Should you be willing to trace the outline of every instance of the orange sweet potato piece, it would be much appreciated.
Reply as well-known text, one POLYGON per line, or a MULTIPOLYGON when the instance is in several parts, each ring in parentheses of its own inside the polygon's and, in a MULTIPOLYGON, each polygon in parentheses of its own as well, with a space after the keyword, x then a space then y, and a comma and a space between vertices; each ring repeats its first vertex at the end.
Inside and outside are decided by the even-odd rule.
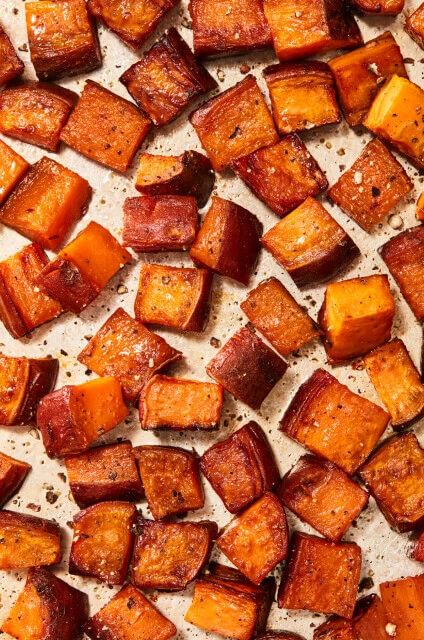
POLYGON ((416 539, 415 539, 413 548, 411 553, 411 557, 415 560, 420 562, 424 562, 424 531, 421 530, 417 535, 416 539))
POLYGON ((283 217, 298 206, 309 196, 315 196, 328 188, 328 182, 315 159, 311 155, 302 141, 295 133, 282 138, 278 143, 258 150, 240 159, 234 161, 231 166, 236 173, 254 193, 263 202, 278 215, 283 217))
POLYGON ((419 197, 416 206, 416 218, 420 221, 424 221, 424 191, 419 197))
MULTIPOLYGON (((405 25, 405 30, 416 43, 424 50, 424 3, 422 3, 414 12, 407 17, 405 25)), ((403 4, 402 0, 397 0, 400 2, 403 4)))
POLYGON ((95 82, 87 80, 77 105, 60 134, 60 139, 71 147, 89 158, 120 172, 125 172, 129 167, 136 152, 150 130, 151 122, 133 104, 95 82))
POLYGON ((249 154, 262 147, 277 143, 279 139, 273 120, 254 76, 249 74, 240 82, 210 100, 201 107, 192 113, 189 119, 209 157, 214 170, 221 170, 229 166, 232 161, 249 154))
POLYGON ((304 637, 297 634, 298 633, 294 633, 287 631, 275 631, 269 630, 256 636, 256 640, 304 640, 304 637))
POLYGON ((0 507, 4 505, 9 499, 18 489, 31 469, 31 465, 13 458, 0 451, 0 507))
POLYGON ((28 162, 0 139, 0 206, 4 203, 6 199, 26 173, 30 166, 28 162))
POLYGON ((388 623, 385 610, 381 600, 376 594, 372 594, 357 601, 353 617, 350 621, 336 616, 332 617, 314 630, 314 640, 390 640, 390 637, 386 631, 386 627, 388 623))
POLYGON ((18 77, 24 72, 24 65, 18 56, 7 34, 0 25, 0 86, 1 86, 18 77))
POLYGON ((406 0, 352 0, 352 6, 359 11, 366 14, 391 15, 396 15, 402 12, 406 0))
POLYGON ((80 362, 101 376, 111 375, 118 379, 121 384, 124 397, 131 402, 135 402, 144 386, 155 373, 164 369, 169 364, 182 358, 181 352, 173 348, 161 337, 149 331, 140 323, 127 314, 122 308, 118 308, 97 332, 78 356, 80 362))
POLYGON ((308 454, 301 457, 288 473, 283 478, 278 488, 277 493, 284 506, 291 510, 299 517, 328 539, 335 542, 339 541, 368 502, 369 495, 343 471, 333 463, 315 456, 308 454))
POLYGON ((424 625, 424 575, 418 575, 380 584, 380 590, 383 603, 391 629, 394 627, 396 640, 415 640, 421 636, 424 625))
POLYGON ((50 565, 59 563, 61 559, 61 540, 60 527, 56 522, 25 514, 0 509, 0 571, 17 570, 30 567, 50 565))
POLYGON ((174 523, 170 522, 156 522, 149 520, 139 520, 136 525, 137 533, 132 561, 131 578, 134 585, 142 589, 156 589, 168 591, 182 590, 199 574, 208 561, 214 540, 217 534, 217 524, 211 521, 174 523))
POLYGON ((292 537, 290 554, 278 592, 278 607, 288 609, 300 609, 313 611, 321 613, 332 613, 349 619, 353 617, 356 603, 356 595, 359 583, 361 568, 361 548, 355 543, 336 543, 303 533, 295 532, 292 537))
POLYGON ((284 268, 292 278, 298 287, 309 286, 333 279, 340 271, 348 266, 359 254, 359 249, 347 233, 318 201, 309 196, 303 203, 268 230, 261 240, 262 244, 284 268))
POLYGON ((92 448, 85 452, 65 458, 66 467, 70 489, 75 501, 80 508, 85 508, 99 502, 110 501, 139 501, 144 495, 135 460, 130 442, 124 441, 118 443, 92 448))
POLYGON ((155 520, 159 520, 169 515, 177 514, 202 508, 204 504, 204 496, 199 474, 199 463, 197 455, 180 448, 168 446, 140 446, 133 449, 137 462, 141 478, 150 510, 155 520))
POLYGON ((47 455, 52 458, 83 452, 99 437, 112 429, 126 418, 128 414, 128 410, 123 400, 121 387, 117 379, 105 376, 80 385, 67 385, 43 397, 37 408, 37 427, 40 429, 47 455))
POLYGON ((301 385, 286 411, 280 424, 280 428, 284 433, 304 446, 317 455, 335 463, 349 475, 353 475, 368 457, 386 428, 389 421, 389 415, 380 407, 351 391, 325 370, 318 368, 309 379, 301 385))
POLYGON ((72 587, 42 567, 34 567, 28 573, 25 586, 2 625, 1 630, 18 640, 59 640, 81 640, 83 634, 82 627, 88 618, 89 612, 88 598, 86 594, 72 587))

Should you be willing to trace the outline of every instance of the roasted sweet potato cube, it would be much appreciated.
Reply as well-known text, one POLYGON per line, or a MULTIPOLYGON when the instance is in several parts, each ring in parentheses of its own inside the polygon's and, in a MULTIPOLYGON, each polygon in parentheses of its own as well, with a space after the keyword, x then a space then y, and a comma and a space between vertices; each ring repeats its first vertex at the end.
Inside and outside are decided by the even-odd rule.
POLYGON ((353 618, 349 620, 334 616, 314 630, 314 640, 391 640, 386 630, 388 623, 384 607, 379 597, 374 593, 357 601, 354 613, 353 618))
POLYGON ((288 609, 300 609, 314 611, 320 613, 333 613, 348 619, 353 618, 356 602, 356 596, 360 577, 362 556, 360 547, 355 543, 331 542, 325 539, 303 533, 295 532, 292 537, 290 554, 278 592, 278 607, 288 609))
POLYGON ((296 440, 315 454, 336 464, 348 474, 352 476, 368 457, 386 428, 389 421, 389 415, 381 407, 354 393, 325 370, 317 369, 314 373, 298 390, 285 413, 279 427, 289 437, 296 440))
POLYGON ((182 513, 202 508, 204 504, 204 496, 199 474, 199 462, 197 455, 180 448, 167 446, 140 446, 133 449, 137 462, 141 478, 150 510, 155 520, 159 520, 169 515, 182 513))
POLYGON ((140 323, 127 314, 122 308, 118 308, 97 332, 78 356, 80 362, 101 376, 111 375, 118 379, 122 387, 124 397, 132 402, 136 400, 144 386, 155 373, 164 369, 169 364, 182 358, 181 352, 173 348, 161 337, 149 331, 140 323))
POLYGON ((11 457, 0 451, 0 507, 4 505, 9 499, 18 489, 31 469, 31 465, 11 457))
POLYGON ((298 287, 310 286, 333 279, 340 271, 348 266, 359 254, 359 249, 345 231, 321 204, 309 196, 302 204, 267 231, 261 240, 262 244, 284 268, 292 278, 298 287))
POLYGON ((368 14, 389 15, 396 15, 402 12, 406 0, 352 0, 352 6, 362 13, 368 14))
POLYGON ((4 203, 6 199, 26 173, 30 166, 23 157, 22 157, 0 139, 0 206, 4 203))
POLYGON ((37 408, 37 427, 40 429, 47 455, 52 458, 64 456, 85 451, 99 437, 112 429, 126 418, 128 414, 128 410, 123 400, 121 387, 119 381, 112 377, 104 377, 79 385, 67 385, 43 397, 37 408))
POLYGON ((17 640, 58 640, 80 640, 83 634, 82 627, 87 620, 89 613, 88 598, 86 594, 72 587, 42 567, 36 567, 29 570, 25 586, 2 625, 1 630, 17 640))
POLYGON ((416 206, 416 218, 421 221, 424 221, 424 191, 419 197, 416 206))
POLYGON ((65 458, 66 467, 70 489, 75 501, 80 508, 85 508, 99 502, 110 501, 139 501, 144 495, 135 460, 130 442, 124 441, 119 443, 92 448, 85 452, 65 458))
POLYGON ((384 273, 370 276, 351 279, 329 284, 326 290, 323 304, 319 312, 318 321, 324 333, 323 341, 329 361, 333 363, 346 361, 365 354, 388 341, 391 336, 391 329, 395 311, 395 302, 390 290, 388 278, 384 273))
POLYGON ((24 64, 17 55, 15 50, 7 34, 0 25, 0 86, 1 86, 18 77, 24 72, 24 64))
POLYGON ((395 631, 395 636, 396 640, 414 640, 422 635, 422 630, 424 627, 424 575, 418 575, 380 584, 380 590, 383 603, 389 623, 391 632, 395 631))
POLYGON ((205 267, 247 285, 256 265, 260 246, 259 239, 262 232, 262 225, 255 215, 243 207, 233 202, 213 196, 211 205, 204 219, 202 227, 195 240, 190 251, 190 255, 194 263, 200 267, 205 267))
POLYGON ((304 640, 304 637, 292 632, 286 631, 275 631, 269 630, 256 636, 256 640, 304 640))
POLYGON ((277 143, 279 139, 273 120, 254 76, 249 74, 240 82, 210 100, 201 107, 192 113, 189 119, 209 157, 214 170, 221 170, 229 166, 232 161, 249 154, 262 147, 277 143))
POLYGON ((182 590, 199 574, 208 561, 214 540, 217 534, 217 523, 207 521, 174 523, 170 522, 156 522, 149 520, 139 520, 136 526, 137 533, 132 561, 131 578, 134 585, 142 589, 156 589, 168 591, 182 590))
MULTIPOLYGON (((411 14, 407 17, 405 25, 405 30, 416 43, 424 50, 424 2, 411 14)), ((400 2, 403 4, 402 0, 397 0, 400 2)))
POLYGON ((38 276, 38 283, 43 291, 61 303, 63 309, 79 314, 99 295, 109 281, 131 258, 131 254, 125 250, 108 230, 93 220, 78 236, 59 252, 58 256, 47 265, 38 276))
POLYGON ((30 567, 50 565, 59 563, 61 559, 61 540, 60 527, 56 522, 25 514, 0 509, 0 538, 2 542, 0 546, 0 571, 17 570, 30 567))
POLYGON ((390 31, 388 31, 378 37, 367 42, 364 46, 330 60, 329 65, 333 74, 337 89, 339 100, 347 122, 351 126, 355 126, 361 123, 366 116, 373 101, 383 84, 395 74, 399 76, 408 77, 400 49, 390 31))
POLYGON ((392 528, 401 532, 414 530, 424 525, 424 451, 420 446, 416 437, 411 431, 402 435, 394 436, 385 442, 360 470, 360 475, 377 502, 380 509, 392 528))
POLYGON ((308 454, 301 457, 288 473, 284 477, 276 492, 284 505, 324 536, 332 541, 339 541, 352 523, 358 516, 367 503, 369 495, 343 471, 333 463, 315 456, 308 454))
POLYGON ((424 531, 421 530, 417 535, 413 548, 411 552, 411 557, 415 560, 420 562, 424 562, 424 531))
POLYGON ((307 130, 329 124, 340 122, 341 116, 335 93, 334 82, 330 67, 326 63, 315 61, 304 61, 300 62, 290 62, 268 67, 263 72, 269 91, 274 119, 280 133, 284 135, 299 131, 307 130))
POLYGON ((309 152, 300 138, 295 133, 282 138, 278 143, 258 150, 240 159, 234 161, 231 166, 237 174, 256 196, 278 215, 283 217, 298 206, 309 196, 314 196, 327 189, 328 183, 318 164, 309 152))
POLYGON ((71 147, 89 158, 120 172, 125 172, 129 167, 136 152, 148 133, 151 125, 150 120, 141 113, 133 104, 95 82, 87 80, 77 105, 60 134, 60 139, 71 147))

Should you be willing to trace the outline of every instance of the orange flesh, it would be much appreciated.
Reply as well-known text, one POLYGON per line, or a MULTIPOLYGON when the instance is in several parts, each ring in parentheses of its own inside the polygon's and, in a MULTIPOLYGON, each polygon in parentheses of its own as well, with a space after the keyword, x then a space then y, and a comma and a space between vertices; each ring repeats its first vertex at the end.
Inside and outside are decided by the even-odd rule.
POLYGON ((48 612, 37 592, 35 585, 27 582, 23 590, 15 604, 10 611, 9 616, 2 625, 1 630, 18 640, 42 640, 45 636, 46 628, 48 624, 48 612))
POLYGON ((30 165, 18 154, 10 147, 2 141, 0 139, 0 205, 3 204, 8 196, 27 171, 30 165))
POLYGON ((396 629, 396 640, 416 640, 422 636, 424 625, 424 575, 417 575, 419 576, 405 578, 391 582, 385 582, 380 585, 381 596, 387 615, 389 623, 394 624, 396 629))
POLYGON ((18 415, 23 402, 26 396, 30 372, 30 364, 28 360, 0 355, 0 424, 6 425, 12 424, 16 416, 18 415))

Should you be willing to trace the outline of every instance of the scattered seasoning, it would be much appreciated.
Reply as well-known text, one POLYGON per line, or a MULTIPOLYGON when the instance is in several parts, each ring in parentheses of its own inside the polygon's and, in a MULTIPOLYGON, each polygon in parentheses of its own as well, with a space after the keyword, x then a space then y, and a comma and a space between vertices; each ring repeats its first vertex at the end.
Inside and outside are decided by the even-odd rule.
POLYGON ((394 214, 389 218, 388 222, 391 228, 396 229, 400 229, 402 228, 404 223, 402 218, 398 214, 394 214))

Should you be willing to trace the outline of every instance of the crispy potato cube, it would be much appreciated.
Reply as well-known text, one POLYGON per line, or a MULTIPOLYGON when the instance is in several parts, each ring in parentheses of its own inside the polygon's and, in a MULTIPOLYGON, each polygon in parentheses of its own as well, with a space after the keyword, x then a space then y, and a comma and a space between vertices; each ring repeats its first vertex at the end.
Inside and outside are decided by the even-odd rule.
POLYGON ((143 489, 130 442, 124 441, 119 443, 95 447, 85 452, 65 458, 66 467, 70 489, 77 505, 82 509, 97 503, 107 501, 139 501, 144 495, 143 489))
POLYGON ((204 496, 199 474, 199 461, 196 455, 180 448, 168 446, 140 446, 133 449, 137 462, 141 478, 150 510, 155 520, 159 520, 169 515, 177 514, 202 508, 204 504, 204 496))
POLYGON ((31 469, 31 465, 19 460, 13 458, 0 451, 0 507, 4 505, 9 499, 18 489, 31 469))
POLYGON ((340 271, 348 266, 359 254, 359 250, 351 238, 323 206, 313 198, 308 197, 304 202, 275 225, 261 239, 262 244, 284 268, 292 278, 298 287, 310 286, 333 279, 340 271))
POLYGON ((144 386, 155 373, 163 370, 169 364, 182 358, 181 352, 173 348, 161 337, 149 331, 140 323, 127 314, 122 308, 118 308, 108 319, 78 356, 78 360, 100 376, 111 375, 118 379, 122 387, 124 397, 131 402, 135 402, 144 386))
POLYGON ((380 584, 380 590, 382 599, 386 612, 389 624, 395 627, 396 640, 415 640, 421 636, 424 625, 424 575, 418 575, 380 584))
POLYGON ((260 200, 279 216, 283 217, 298 206, 309 196, 315 196, 328 188, 328 182, 318 164, 309 152, 300 138, 295 133, 282 138, 278 143, 258 150, 240 159, 234 161, 231 166, 235 172, 260 200))
POLYGON ((26 160, 0 139, 0 206, 4 203, 9 195, 20 181, 28 170, 30 166, 26 160))
MULTIPOLYGON (((410 36, 420 47, 420 48, 424 49, 424 3, 422 3, 414 12, 407 17, 405 24, 405 30, 410 36)), ((402 0, 397 0, 400 2, 403 4, 402 0)))
POLYGON ((368 502, 369 495, 343 471, 331 462, 308 454, 301 457, 288 473, 284 477, 276 492, 283 504, 325 537, 335 542, 339 541, 350 526, 368 502))
POLYGON ((419 197, 416 204, 416 218, 420 221, 424 221, 424 191, 419 197))
POLYGON ((250 328, 246 326, 237 331, 226 343, 218 353, 208 364, 206 368, 209 375, 219 383, 230 393, 253 409, 259 409, 265 399, 287 370, 287 363, 265 344, 250 328))
POLYGON ((42 567, 30 568, 28 573, 25 586, 2 625, 1 630, 18 640, 58 640, 80 640, 83 634, 82 627, 88 618, 89 612, 88 598, 86 594, 72 587, 42 567))
POLYGON ((359 11, 366 14, 391 15, 396 15, 402 12, 406 0, 352 0, 352 6, 359 11))
POLYGON ((401 532, 414 530, 424 525, 424 452, 412 431, 398 436, 394 436, 385 442, 360 470, 360 475, 378 504, 384 516, 394 530, 401 532))
POLYGON ((328 63, 333 74, 337 89, 339 100, 347 122, 351 126, 355 126, 361 123, 366 116, 376 95, 385 82, 395 75, 408 77, 400 48, 389 30, 378 37, 367 42, 364 46, 332 59, 328 63))
POLYGON ((149 520, 139 520, 137 524, 137 533, 132 561, 131 578, 134 585, 142 589, 156 589, 168 591, 182 590, 200 573, 208 561, 214 540, 218 529, 216 523, 207 521, 174 523, 170 522, 156 522, 149 520))
POLYGON ((260 247, 259 239, 262 232, 262 225, 255 215, 243 207, 233 202, 213 196, 211 205, 205 216, 202 226, 190 250, 190 255, 193 261, 197 266, 212 269, 217 272, 247 285, 256 265, 260 247))
POLYGON ((308 610, 326 614, 333 613, 349 619, 353 617, 356 603, 356 595, 360 577, 362 556, 360 547, 355 543, 331 542, 325 539, 303 533, 295 532, 292 537, 290 554, 278 592, 278 608, 308 610))
POLYGON ((61 559, 61 538, 60 527, 56 522, 25 514, 0 509, 0 538, 2 542, 0 546, 0 570, 4 571, 15 570, 38 566, 50 565, 59 563, 61 559))
POLYGON ((324 301, 318 316, 318 321, 323 331, 323 342, 328 358, 331 363, 343 362, 364 355, 373 349, 387 342, 391 336, 391 331, 395 310, 395 302, 390 290, 388 278, 384 273, 370 276, 351 279, 329 284, 326 289, 324 301))
POLYGON ((209 157, 214 170, 222 170, 229 166, 232 161, 249 154, 262 147, 277 143, 279 139, 273 120, 254 76, 249 74, 242 81, 211 99, 198 109, 192 113, 189 119, 209 157))
POLYGON ((87 80, 77 105, 60 134, 60 139, 68 145, 85 156, 117 171, 124 172, 128 169, 136 152, 149 132, 152 123, 133 104, 93 81, 87 80))
POLYGON ((381 407, 354 393, 325 370, 318 368, 309 379, 301 385, 286 411, 280 424, 280 428, 284 433, 304 446, 317 455, 335 463, 349 475, 353 475, 369 456, 389 423, 389 415, 381 407))
POLYGON ((272 493, 267 492, 260 498, 239 515, 234 518, 222 531, 216 541, 217 546, 238 569, 250 580, 255 584, 260 584, 270 571, 287 557, 289 545, 288 527, 284 510, 278 498, 272 493))
POLYGON ((0 86, 7 84, 10 81, 20 76, 24 70, 24 64, 17 55, 15 50, 7 34, 0 25, 0 86))
POLYGON ((376 594, 372 594, 357 601, 354 613, 352 619, 348 620, 336 616, 332 617, 314 630, 313 640, 390 640, 390 637, 386 631, 386 627, 388 623, 385 610, 381 600, 376 594))
POLYGON ((341 116, 335 93, 334 81, 330 67, 326 63, 315 61, 294 62, 283 63, 265 68, 263 73, 269 91, 274 119, 278 130, 282 135, 300 131, 307 130, 325 125, 340 122, 341 116))
POLYGON ((128 414, 128 410, 123 400, 121 387, 117 379, 105 376, 80 385, 67 385, 43 397, 37 408, 37 427, 40 429, 47 455, 51 458, 60 457, 85 451, 99 437, 112 429, 126 418, 128 414))

